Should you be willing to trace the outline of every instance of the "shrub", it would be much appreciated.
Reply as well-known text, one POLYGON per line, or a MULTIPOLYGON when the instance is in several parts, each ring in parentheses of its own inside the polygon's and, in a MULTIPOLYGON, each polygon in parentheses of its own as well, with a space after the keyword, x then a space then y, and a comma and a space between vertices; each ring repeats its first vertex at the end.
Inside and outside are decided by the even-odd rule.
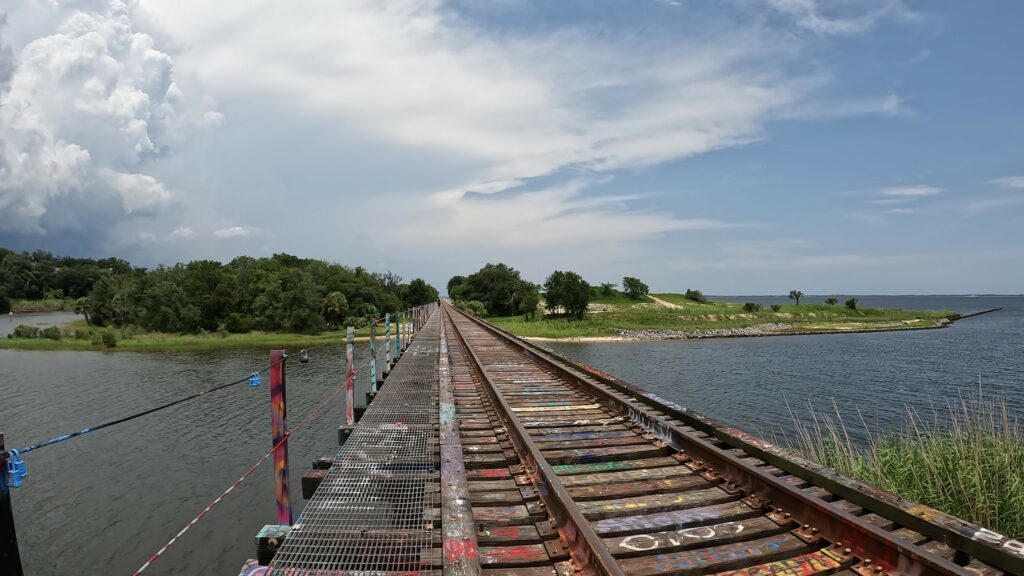
POLYGON ((486 307, 482 302, 475 300, 469 301, 456 301, 456 307, 466 312, 475 316, 482 317, 486 315, 486 307))
POLYGON ((52 340, 59 341, 62 336, 61 332, 59 328, 55 326, 51 326, 44 329, 40 332, 41 337, 52 340))
POLYGON ((778 312, 780 311, 782 306, 779 304, 772 304, 770 307, 773 312, 778 312))
POLYGON ((838 303, 838 299, 834 297, 830 297, 825 300, 825 303, 829 305, 829 306, 833 306, 837 304, 838 303))
POLYGON ((854 297, 849 299, 845 301, 845 307, 851 310, 857 310, 858 303, 858 299, 854 297))
POLYGON ((40 337, 40 329, 34 326, 26 325, 18 325, 13 332, 13 338, 27 338, 31 339, 40 337))
POLYGON ((688 299, 699 303, 703 303, 707 302, 707 300, 700 290, 695 290, 687 289, 684 297, 688 299))
POLYGON ((743 307, 744 312, 752 313, 761 311, 762 305, 758 303, 745 303, 743 307))
POLYGON ((103 342, 100 331, 94 330, 90 332, 90 341, 91 345, 96 346, 102 346, 103 342))
POLYGON ((255 326, 254 320, 249 316, 237 312, 233 312, 228 315, 224 323, 224 327, 228 332, 235 333, 247 333, 252 331, 255 326))
POLYGON ((113 330, 109 328, 103 331, 100 337, 102 343, 104 347, 108 348, 112 348, 116 347, 117 343, 117 336, 113 330))
POLYGON ((92 334, 92 330, 77 330, 73 333, 75 340, 85 340, 90 338, 92 334))

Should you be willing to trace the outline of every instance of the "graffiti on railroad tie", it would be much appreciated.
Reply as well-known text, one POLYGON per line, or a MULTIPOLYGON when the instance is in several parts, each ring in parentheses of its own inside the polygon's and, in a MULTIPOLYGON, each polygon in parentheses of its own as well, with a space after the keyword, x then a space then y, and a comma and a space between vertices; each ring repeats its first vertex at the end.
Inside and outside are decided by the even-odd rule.
POLYGON ((717 576, 808 576, 837 569, 841 565, 831 558, 820 553, 816 552, 794 558, 782 560, 756 566, 718 573, 717 576))
MULTIPOLYGON (((673 546, 680 546, 684 543, 696 540, 704 540, 719 537, 739 534, 744 530, 744 526, 737 522, 729 522, 710 526, 703 526, 678 530, 669 533, 663 537, 667 544, 673 546)), ((642 552, 656 549, 662 545, 662 539, 648 534, 638 534, 624 538, 618 545, 628 550, 642 552)))
POLYGON ((1003 535, 981 527, 974 535, 973 538, 1002 548, 1010 552, 1015 555, 1024 557, 1024 541, 1010 539, 1003 535))
POLYGON ((671 444, 672 435, 671 430, 664 422, 655 419, 631 406, 629 412, 629 418, 638 424, 648 432, 663 441, 667 444, 671 444))

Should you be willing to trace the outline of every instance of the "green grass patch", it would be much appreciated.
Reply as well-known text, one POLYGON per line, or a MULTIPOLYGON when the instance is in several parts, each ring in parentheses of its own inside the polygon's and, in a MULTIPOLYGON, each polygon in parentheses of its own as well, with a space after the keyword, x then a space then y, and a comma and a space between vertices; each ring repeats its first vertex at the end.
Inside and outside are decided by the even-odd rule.
MULTIPOLYGON (((227 349, 275 348, 298 349, 333 342, 340 346, 344 345, 346 334, 344 330, 330 331, 315 335, 287 333, 257 332, 238 334, 219 332, 192 334, 136 333, 132 329, 112 331, 116 338, 116 346, 107 347, 100 339, 94 338, 93 334, 101 335, 107 330, 100 328, 90 329, 82 319, 62 326, 63 336, 59 341, 42 338, 0 338, 0 348, 27 350, 98 350, 147 352, 170 351, 201 351, 227 349), (76 337, 78 331, 83 333, 76 337)), ((356 330, 356 342, 362 344, 369 341, 370 329, 356 330)), ((380 326, 377 333, 378 345, 384 344, 384 327, 380 326)))
POLYGON ((856 310, 822 304, 782 305, 777 312, 767 307, 755 312, 744 312, 743 304, 722 302, 697 303, 678 294, 655 294, 656 297, 678 304, 683 308, 672 308, 658 305, 649 300, 638 302, 632 300, 592 302, 590 312, 580 321, 559 317, 542 317, 529 321, 520 316, 489 318, 491 322, 520 336, 547 338, 609 337, 618 335, 620 330, 668 330, 690 332, 718 329, 736 329, 768 324, 783 324, 788 327, 777 329, 781 333, 918 329, 934 327, 950 316, 950 312, 914 311, 863 308, 856 310))
POLYGON ((837 408, 834 414, 822 414, 811 410, 811 420, 794 419, 798 431, 792 447, 797 453, 859 480, 1014 538, 1024 537, 1024 435, 1017 421, 1011 418, 1005 401, 984 397, 980 393, 949 399, 946 410, 936 410, 925 417, 910 409, 901 432, 879 435, 868 432, 869 442, 865 447, 854 443, 837 408))
POLYGON ((34 312, 49 312, 74 311, 74 299, 63 299, 49 298, 51 299, 31 300, 18 299, 11 301, 11 310, 16 314, 34 312))

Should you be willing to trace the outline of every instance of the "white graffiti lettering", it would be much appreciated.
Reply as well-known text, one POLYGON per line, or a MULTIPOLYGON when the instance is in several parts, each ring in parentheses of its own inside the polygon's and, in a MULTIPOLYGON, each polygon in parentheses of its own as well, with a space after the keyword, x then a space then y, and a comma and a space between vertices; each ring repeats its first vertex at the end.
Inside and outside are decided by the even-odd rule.
MULTIPOLYGON (((741 523, 729 522, 711 526, 702 526, 678 530, 674 532, 665 534, 664 538, 672 547, 681 546, 684 542, 683 538, 703 540, 719 537, 739 534, 745 529, 741 523)), ((623 539, 619 545, 623 548, 633 551, 646 551, 653 550, 659 547, 661 542, 660 538, 646 534, 638 534, 623 539)))
POLYGON ((620 544, 621 547, 634 551, 645 551, 652 550, 658 547, 659 544, 657 539, 649 535, 642 534, 626 537, 620 544))
POLYGON ((1005 536, 988 529, 982 528, 974 534, 974 539, 982 541, 991 544, 999 546, 1018 556, 1024 556, 1024 542, 1017 540, 1007 540, 1005 536))

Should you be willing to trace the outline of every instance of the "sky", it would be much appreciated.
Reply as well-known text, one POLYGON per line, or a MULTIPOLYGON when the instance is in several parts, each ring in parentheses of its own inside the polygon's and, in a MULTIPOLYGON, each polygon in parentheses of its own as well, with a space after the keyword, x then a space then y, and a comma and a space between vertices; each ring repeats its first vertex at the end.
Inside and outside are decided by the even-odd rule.
POLYGON ((657 291, 701 290, 710 294, 772 294, 796 289, 817 294, 1024 293, 1024 34, 1024 3, 1011 0, 985 2, 886 0, 293 0, 0 0, 0 247, 93 257, 118 256, 139 265, 284 252, 425 279, 442 288, 450 277, 500 260, 540 283, 554 269, 577 271, 593 284, 637 276, 657 291))

